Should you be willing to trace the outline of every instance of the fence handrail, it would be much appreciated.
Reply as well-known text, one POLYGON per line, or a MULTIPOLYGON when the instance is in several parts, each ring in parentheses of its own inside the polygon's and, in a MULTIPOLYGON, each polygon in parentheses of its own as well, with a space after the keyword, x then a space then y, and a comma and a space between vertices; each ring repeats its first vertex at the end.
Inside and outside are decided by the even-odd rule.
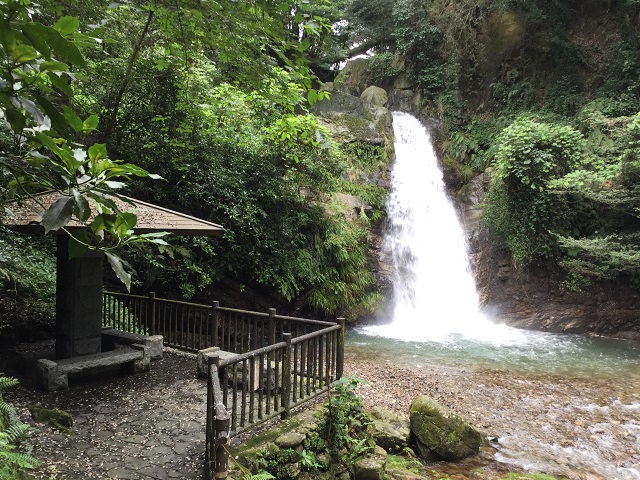
POLYGON ((118 292, 104 291, 103 290, 103 295, 105 294, 127 298, 140 299, 148 299, 148 296, 144 296, 125 293, 118 292))
POLYGON ((257 312, 239 309, 236 309, 228 307, 221 307, 219 306, 215 308, 219 309, 218 310, 230 313, 235 313, 255 316, 260 317, 269 317, 269 313, 261 312, 257 312))
POLYGON ((343 327, 339 324, 332 324, 331 326, 326 328, 293 338, 292 337, 291 344, 298 344, 316 337, 320 336, 325 333, 330 333, 339 330, 343 327))
POLYGON ((211 309, 214 308, 210 305, 195 303, 175 300, 171 299, 167 299, 161 298, 156 297, 154 300, 161 303, 168 303, 185 306, 195 307, 205 309, 211 309))
POLYGON ((321 325, 334 325, 334 322, 318 320, 310 319, 306 319, 298 317, 285 316, 279 315, 275 315, 274 318, 278 320, 283 320, 297 322, 312 324, 321 325))
MULTIPOLYGON (((226 367, 261 355, 270 353, 279 349, 287 347, 287 342, 280 342, 275 344, 274 344, 244 353, 233 357, 220 360, 219 367, 220 368, 226 367)), ((215 351, 213 355, 215 357, 215 351)))

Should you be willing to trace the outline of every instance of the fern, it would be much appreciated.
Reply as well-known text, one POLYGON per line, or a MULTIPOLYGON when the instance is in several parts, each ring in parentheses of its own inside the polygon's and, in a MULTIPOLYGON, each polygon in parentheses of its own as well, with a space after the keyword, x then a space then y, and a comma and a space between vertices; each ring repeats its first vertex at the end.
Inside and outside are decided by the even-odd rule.
POLYGON ((13 467, 17 467, 23 469, 31 469, 35 467, 39 464, 38 460, 33 456, 16 451, 16 447, 10 442, 9 437, 5 432, 0 432, 0 470, 13 467))
MULTIPOLYGON (((2 399, 1 390, 0 388, 0 415, 4 417, 5 418, 12 418, 16 416, 15 409, 11 404, 7 402, 2 399)), ((1 422, 0 425, 2 425, 1 422)))
POLYGON ((7 436, 9 441, 13 444, 17 444, 27 436, 30 426, 21 422, 17 422, 11 424, 4 432, 7 436))
POLYGON ((277 478, 272 475, 272 474, 263 471, 255 474, 247 473, 241 478, 244 480, 271 480, 277 478))
POLYGON ((17 478, 20 471, 36 467, 39 463, 37 459, 32 456, 20 451, 18 447, 29 431, 29 426, 21 422, 13 405, 3 399, 2 394, 4 389, 17 385, 18 381, 14 378, 4 376, 0 374, 0 421, 0 478, 17 478))
POLYGON ((2 391, 3 390, 7 388, 15 386, 19 383, 17 379, 12 377, 7 377, 0 374, 0 396, 2 391))

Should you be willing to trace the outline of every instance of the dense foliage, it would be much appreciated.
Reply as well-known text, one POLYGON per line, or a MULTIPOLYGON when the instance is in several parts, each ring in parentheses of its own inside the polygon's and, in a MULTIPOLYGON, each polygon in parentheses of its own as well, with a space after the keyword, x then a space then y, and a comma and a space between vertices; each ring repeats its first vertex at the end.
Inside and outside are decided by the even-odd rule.
MULTIPOLYGON (((458 176, 460 185, 489 166, 493 173, 486 218, 511 251, 518 265, 565 269, 569 288, 587 287, 590 277, 635 281, 637 241, 638 122, 634 115, 640 110, 639 7, 636 1, 624 0, 607 5, 592 1, 404 0, 390 3, 359 0, 220 2, 183 2, 179 8, 160 2, 135 0, 113 3, 44 1, 39 4, 3 0, 2 77, 0 104, 7 124, 1 134, 4 199, 21 189, 57 188, 66 197, 47 217, 48 229, 62 228, 71 218, 90 224, 71 253, 132 243, 124 258, 138 271, 132 287, 190 299, 220 281, 231 279, 241 288, 261 289, 263 293, 329 315, 355 315, 373 307, 377 299, 366 253, 366 228, 381 217, 385 193, 371 182, 352 181, 376 169, 387 158, 383 149, 365 143, 337 146, 307 108, 327 95, 313 82, 331 77, 333 64, 356 53, 373 52, 366 75, 383 86, 401 74, 421 90, 424 108, 443 119, 443 162, 458 176), (148 238, 160 245, 159 251, 147 248, 130 236, 135 219, 104 201, 102 193, 122 190, 134 196, 225 225, 223 239, 148 238), (334 197, 337 192, 356 195, 374 208, 357 217, 334 197), (165 178, 151 183, 147 171, 165 178), (108 231, 115 242, 94 235, 108 231), (98 209, 99 217, 89 217, 89 209, 98 209)), ((5 286, 11 289, 20 267, 5 260, 0 266, 5 286)), ((111 258, 120 277, 128 281, 127 263, 111 258)))
MULTIPOLYGON (((52 211, 47 229, 57 230, 72 220, 88 224, 88 230, 75 234, 73 256, 90 247, 105 250, 119 277, 129 284, 131 268, 139 273, 133 277, 133 289, 152 289, 163 295, 190 299, 217 281, 231 279, 239 285, 261 288, 274 299, 293 300, 320 314, 354 316, 372 307, 378 298, 366 254, 367 216, 356 219, 332 195, 351 188, 340 180, 349 160, 307 108, 327 95, 312 86, 315 76, 310 67, 323 72, 349 48, 329 23, 343 17, 341 2, 299 3, 285 0, 245 2, 182 2, 178 7, 154 1, 86 2, 43 1, 39 4, 2 0, 4 23, 11 31, 2 38, 4 79, 1 102, 8 125, 2 136, 3 195, 10 199, 20 190, 58 189, 64 198, 52 211), (135 215, 120 211, 102 195, 115 193, 118 189, 138 198, 223 224, 226 230, 223 239, 160 238, 152 235, 134 236, 135 215), (35 28, 44 35, 45 42, 25 33, 35 28), (28 75, 26 89, 15 78, 28 75), (154 250, 138 240, 157 244, 154 250)), ((18 264, 5 261, 0 265, 7 289, 22 272, 18 264)), ((370 189, 367 193, 381 209, 380 193, 370 189)))

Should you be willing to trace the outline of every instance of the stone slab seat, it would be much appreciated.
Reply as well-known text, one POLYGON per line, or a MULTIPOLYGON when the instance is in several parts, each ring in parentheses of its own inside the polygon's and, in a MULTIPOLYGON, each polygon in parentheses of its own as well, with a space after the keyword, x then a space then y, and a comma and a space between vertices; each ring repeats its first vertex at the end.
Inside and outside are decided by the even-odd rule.
POLYGON ((147 335, 127 332, 113 329, 112 327, 102 327, 102 351, 116 349, 116 345, 126 345, 130 346, 134 344, 141 344, 149 347, 150 360, 157 360, 162 359, 163 351, 163 335, 147 335))
POLYGON ((93 354, 73 357, 54 361, 46 359, 39 359, 37 363, 38 385, 45 390, 55 390, 68 388, 68 376, 115 365, 121 365, 123 371, 127 373, 136 373, 148 371, 150 367, 150 360, 149 347, 141 344, 132 344, 115 350, 93 354))

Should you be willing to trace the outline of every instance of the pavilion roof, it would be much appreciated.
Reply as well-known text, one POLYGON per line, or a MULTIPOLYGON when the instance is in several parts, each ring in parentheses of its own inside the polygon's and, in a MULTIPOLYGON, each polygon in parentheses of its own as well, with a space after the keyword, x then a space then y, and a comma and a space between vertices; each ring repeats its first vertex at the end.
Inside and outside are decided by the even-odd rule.
MULTIPOLYGON (((225 229, 220 225, 162 207, 128 197, 121 196, 123 199, 114 196, 110 196, 121 211, 132 212, 137 216, 137 223, 134 230, 137 234, 163 231, 186 236, 212 236, 221 235, 225 229)), ((11 202, 5 206, 13 213, 0 212, 0 223, 16 231, 28 233, 44 233, 44 227, 40 224, 43 211, 64 195, 57 192, 45 192, 23 200, 11 202)), ((72 230, 84 227, 75 221, 72 221, 65 227, 72 230)))

